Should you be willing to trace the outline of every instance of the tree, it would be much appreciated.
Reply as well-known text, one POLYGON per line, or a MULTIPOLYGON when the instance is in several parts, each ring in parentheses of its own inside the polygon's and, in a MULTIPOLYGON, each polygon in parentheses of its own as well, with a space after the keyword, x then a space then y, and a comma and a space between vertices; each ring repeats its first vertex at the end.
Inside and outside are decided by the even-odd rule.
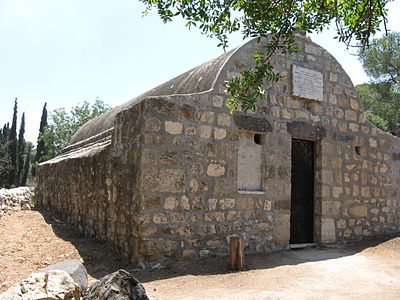
POLYGON ((0 188, 8 186, 8 179, 11 168, 11 165, 8 151, 7 147, 5 143, 0 143, 0 188))
POLYGON ((396 32, 393 32, 382 38, 373 39, 369 48, 359 51, 360 60, 366 73, 372 78, 374 82, 385 82, 392 85, 398 92, 400 80, 400 33, 396 32))
POLYGON ((106 112, 110 109, 110 106, 106 104, 98 98, 96 98, 95 102, 91 107, 89 102, 85 101, 80 105, 73 107, 71 111, 67 112, 64 107, 56 109, 50 113, 50 123, 46 126, 44 131, 39 140, 44 141, 44 146, 47 152, 42 158, 43 161, 50 159, 58 155, 64 147, 66 147, 73 135, 79 128, 90 120, 106 112))
POLYGON ((281 0, 212 0, 204 1, 182 0, 140 0, 147 5, 145 13, 154 7, 164 22, 169 22, 175 17, 182 16, 187 22, 187 27, 198 26, 201 32, 210 37, 215 37, 220 41, 218 46, 227 47, 229 33, 240 31, 244 38, 251 37, 257 38, 259 42, 263 39, 268 40, 260 51, 254 53, 255 67, 251 70, 246 70, 241 73, 241 77, 234 78, 227 83, 227 89, 232 94, 227 104, 232 112, 238 108, 255 110, 257 100, 264 97, 262 86, 264 80, 277 81, 281 78, 280 74, 274 71, 273 67, 269 60, 275 52, 291 53, 297 50, 295 35, 298 31, 306 33, 320 32, 334 21, 337 29, 337 39, 349 46, 353 45, 354 40, 358 41, 362 48, 367 47, 370 36, 379 31, 379 26, 383 22, 386 30, 386 14, 385 5, 391 0, 311 0, 307 1, 281 0))
POLYGON ((6 123, 0 131, 0 187, 7 187, 18 186, 22 183, 24 174, 24 166, 27 162, 26 147, 26 142, 24 138, 25 130, 25 112, 22 116, 18 135, 17 139, 17 99, 15 99, 12 122, 11 128, 9 127, 9 123, 6 123))
POLYGON ((23 173, 24 163, 25 147, 26 145, 24 137, 25 129, 25 113, 23 113, 22 116, 19 132, 18 139, 17 160, 17 168, 16 173, 17 171, 17 176, 15 182, 17 186, 20 184, 21 178, 23 173))
POLYGON ((1 131, 2 135, 1 133, 1 141, 3 144, 7 144, 8 140, 9 132, 9 123, 5 123, 7 124, 4 124, 3 129, 1 131))
POLYGON ((9 123, 6 123, 3 127, 1 131, 0 140, 0 188, 7 186, 8 180, 8 176, 11 168, 10 159, 7 146, 9 133, 9 123))
POLYGON ((31 152, 33 148, 33 147, 32 143, 28 142, 27 145, 27 152, 26 157, 24 163, 23 172, 21 178, 20 184, 21 186, 25 186, 26 185, 29 173, 31 158, 31 152))
POLYGON ((15 182, 17 167, 17 130, 16 131, 17 125, 17 98, 15 98, 14 109, 14 110, 11 129, 10 129, 8 137, 8 151, 11 163, 11 169, 8 176, 8 187, 12 186, 15 182))
POLYGON ((38 162, 42 162, 42 157, 45 156, 46 152, 44 141, 40 138, 43 134, 48 123, 47 122, 47 107, 46 109, 47 103, 45 103, 43 107, 42 112, 40 124, 38 140, 37 145, 35 161, 38 162))
POLYGON ((43 107, 42 112, 39 130, 39 133, 37 143, 36 152, 33 166, 32 167, 32 176, 34 176, 35 178, 36 172, 36 168, 37 164, 43 161, 46 156, 47 152, 45 145, 45 143, 42 137, 44 133, 46 127, 48 123, 47 122, 47 114, 48 116, 47 109, 47 103, 45 103, 43 107))
POLYGON ((384 37, 372 40, 370 48, 359 51, 360 60, 366 73, 372 78, 372 82, 368 84, 363 84, 356 87, 365 110, 365 117, 374 124, 381 129, 390 132, 394 134, 398 128, 398 124, 400 121, 400 33, 393 32, 384 37))

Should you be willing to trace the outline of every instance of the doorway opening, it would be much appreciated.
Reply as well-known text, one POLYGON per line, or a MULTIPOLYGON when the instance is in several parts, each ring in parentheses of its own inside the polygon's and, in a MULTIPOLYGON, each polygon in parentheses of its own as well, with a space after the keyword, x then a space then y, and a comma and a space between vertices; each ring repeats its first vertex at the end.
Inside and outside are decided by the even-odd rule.
POLYGON ((290 229, 290 244, 309 243, 313 243, 314 229, 314 142, 312 141, 296 139, 292 139, 292 158, 291 163, 292 167, 291 180, 291 206, 290 229))

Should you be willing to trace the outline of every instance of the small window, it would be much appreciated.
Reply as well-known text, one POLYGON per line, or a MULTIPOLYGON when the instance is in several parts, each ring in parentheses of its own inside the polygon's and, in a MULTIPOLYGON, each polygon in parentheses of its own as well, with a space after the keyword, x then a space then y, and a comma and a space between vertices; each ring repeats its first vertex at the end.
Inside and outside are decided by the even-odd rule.
POLYGON ((357 155, 361 155, 361 147, 359 146, 355 146, 355 151, 357 155))
POLYGON ((259 134, 254 134, 254 143, 258 145, 261 145, 261 135, 259 134))

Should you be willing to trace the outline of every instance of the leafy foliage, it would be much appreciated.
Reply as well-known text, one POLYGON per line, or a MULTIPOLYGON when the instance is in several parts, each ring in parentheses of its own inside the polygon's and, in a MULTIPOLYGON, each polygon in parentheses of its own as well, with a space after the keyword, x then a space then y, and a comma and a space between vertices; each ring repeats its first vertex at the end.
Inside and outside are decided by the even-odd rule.
POLYGON ((388 131, 388 121, 384 119, 378 115, 375 115, 371 110, 367 110, 363 113, 366 118, 367 119, 377 127, 382 130, 384 131, 388 131))
POLYGON ((38 136, 37 143, 36 151, 32 166, 32 176, 34 177, 36 176, 36 172, 37 164, 44 161, 46 158, 47 150, 45 144, 45 143, 42 137, 44 133, 46 127, 48 123, 47 122, 47 103, 45 103, 42 110, 41 121, 40 120, 39 132, 38 136))
POLYGON ((356 86, 357 91, 365 110, 364 116, 376 126, 385 131, 395 133, 400 116, 400 94, 393 91, 390 84, 386 83, 372 83, 370 84, 363 84, 356 86))
POLYGON ((360 59, 366 72, 372 79, 372 83, 368 84, 363 84, 356 87, 365 109, 365 117, 381 129, 393 133, 398 129, 398 124, 400 121, 400 33, 390 33, 385 37, 372 40, 370 48, 359 51, 360 59))
POLYGON ((10 172, 12 168, 6 144, 4 142, 0 142, 0 187, 4 187, 7 185, 9 173, 10 172))
POLYGON ((396 32, 393 32, 382 38, 374 39, 372 41, 370 47, 359 52, 360 59, 367 74, 373 78, 374 82, 386 82, 392 85, 399 93, 400 75, 400 33, 396 32))
POLYGON ((16 182, 15 182, 17 186, 20 185, 22 176, 23 175, 24 163, 25 162, 24 155, 26 155, 25 151, 26 143, 24 138, 25 128, 25 112, 24 114, 23 112, 19 131, 18 140, 18 155, 17 159, 18 163, 17 168, 17 177, 16 182))
POLYGON ((27 152, 26 157, 24 163, 22 175, 20 180, 20 184, 21 186, 25 186, 27 182, 28 177, 31 163, 32 158, 31 157, 33 147, 32 143, 28 142, 27 145, 27 152))
POLYGON ((45 103, 43 107, 42 112, 39 130, 39 134, 38 138, 36 151, 35 162, 39 163, 43 161, 43 158, 46 154, 45 144, 41 137, 44 133, 45 129, 47 125, 47 103, 45 103))
POLYGON ((15 182, 17 170, 17 154, 18 149, 17 144, 18 146, 17 135, 17 99, 15 99, 14 106, 12 122, 12 125, 9 132, 7 145, 8 149, 8 153, 10 158, 11 167, 12 167, 8 175, 8 186, 12 186, 15 182))
POLYGON ((244 110, 255 109, 257 100, 264 97, 262 86, 263 80, 279 80, 280 76, 274 71, 269 59, 274 52, 289 53, 296 51, 295 34, 299 32, 320 32, 334 20, 337 30, 337 39, 348 46, 352 45, 354 39, 359 42, 362 48, 366 46, 371 35, 375 34, 382 22, 386 25, 386 13, 385 6, 390 0, 296 0, 164 0, 140 0, 147 5, 145 13, 154 8, 164 22, 169 22, 179 16, 185 19, 188 27, 198 27, 202 33, 210 37, 217 38, 221 47, 226 48, 229 34, 240 30, 244 38, 253 37, 259 40, 268 37, 267 42, 261 51, 254 53, 255 67, 250 70, 246 70, 241 73, 241 78, 235 78, 227 83, 228 90, 232 95, 227 104, 231 112, 241 107, 244 110))
POLYGON ((26 184, 27 176, 24 180, 24 168, 29 168, 29 164, 30 160, 26 161, 28 156, 26 152, 26 143, 24 138, 25 128, 25 113, 23 113, 20 125, 19 133, 17 139, 17 100, 15 98, 11 129, 7 122, 0 131, 0 187, 7 187, 18 186, 22 184, 26 184))
POLYGON ((67 112, 65 108, 60 108, 53 110, 50 114, 50 122, 45 128, 38 141, 42 141, 46 150, 41 158, 41 162, 52 158, 60 154, 62 149, 67 146, 73 135, 79 128, 90 120, 106 112, 110 109, 110 106, 106 104, 98 98, 97 98, 92 106, 90 106, 89 102, 85 101, 80 105, 74 106, 70 112, 67 112))

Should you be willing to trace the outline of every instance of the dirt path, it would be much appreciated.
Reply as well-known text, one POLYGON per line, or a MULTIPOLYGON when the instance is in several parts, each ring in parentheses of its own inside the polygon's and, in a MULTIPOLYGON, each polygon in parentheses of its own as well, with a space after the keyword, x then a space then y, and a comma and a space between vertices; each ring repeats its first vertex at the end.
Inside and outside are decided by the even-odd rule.
POLYGON ((0 292, 4 291, 12 284, 45 266, 66 259, 81 259, 87 268, 92 281, 120 268, 124 268, 129 271, 143 283, 148 293, 155 299, 364 299, 400 299, 400 237, 373 239, 345 246, 337 245, 332 247, 280 252, 272 254, 247 256, 248 271, 233 273, 228 271, 227 258, 211 258, 206 261, 190 262, 180 262, 160 269, 148 270, 138 270, 104 245, 82 238, 72 227, 61 222, 57 216, 38 211, 22 211, 6 215, 0 219, 0 292))

